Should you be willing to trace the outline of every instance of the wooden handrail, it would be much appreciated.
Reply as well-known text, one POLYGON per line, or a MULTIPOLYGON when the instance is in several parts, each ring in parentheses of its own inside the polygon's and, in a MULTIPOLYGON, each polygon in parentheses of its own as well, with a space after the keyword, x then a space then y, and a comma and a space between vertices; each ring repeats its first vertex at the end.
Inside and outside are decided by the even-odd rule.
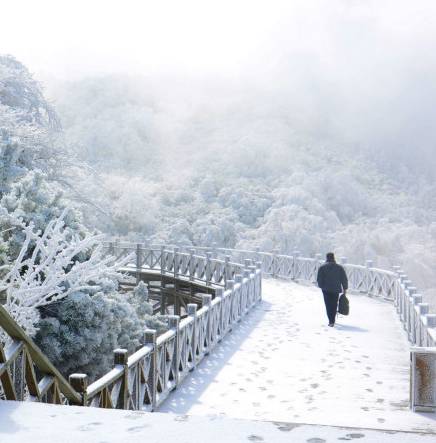
POLYGON ((72 403, 81 403, 82 399, 80 394, 75 391, 69 383, 44 354, 34 342, 15 321, 4 307, 0 305, 0 325, 11 338, 17 341, 22 342, 34 363, 43 374, 54 377, 58 382, 61 393, 72 403))

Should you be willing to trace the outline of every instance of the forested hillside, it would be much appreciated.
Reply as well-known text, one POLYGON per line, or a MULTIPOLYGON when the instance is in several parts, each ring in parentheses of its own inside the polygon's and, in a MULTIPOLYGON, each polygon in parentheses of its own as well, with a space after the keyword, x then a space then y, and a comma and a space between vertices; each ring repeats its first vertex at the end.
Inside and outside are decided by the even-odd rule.
MULTIPOLYGON (((153 79, 145 77, 109 76, 69 82, 48 82, 48 89, 61 118, 66 138, 79 158, 94 167, 93 184, 86 180, 86 199, 93 202, 95 210, 87 211, 88 223, 110 234, 136 240, 203 245, 217 244, 232 247, 260 247, 265 250, 279 249, 287 254, 296 248, 306 255, 331 249, 357 263, 371 257, 380 268, 401 264, 422 287, 431 288, 436 282, 434 275, 436 233, 434 173, 427 145, 417 144, 404 148, 404 139, 413 124, 398 126, 398 153, 394 144, 376 124, 368 127, 365 133, 337 128, 345 122, 356 125, 357 115, 350 115, 345 107, 324 108, 329 103, 312 100, 313 94, 307 90, 307 104, 300 91, 294 91, 295 100, 289 85, 268 88, 228 81, 201 83, 153 79)), ((385 118, 390 127, 399 120, 399 113, 386 113, 385 118)), ((361 114, 362 119, 369 119, 369 114, 361 114)))

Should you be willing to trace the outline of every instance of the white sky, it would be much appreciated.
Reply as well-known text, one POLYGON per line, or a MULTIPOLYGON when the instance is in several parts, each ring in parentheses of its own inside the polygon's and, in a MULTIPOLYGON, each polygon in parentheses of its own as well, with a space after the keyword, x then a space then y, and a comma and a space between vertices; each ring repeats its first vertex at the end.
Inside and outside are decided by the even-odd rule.
POLYGON ((151 1, 145 0, 0 0, 0 53, 10 53, 22 61, 34 72, 63 77, 71 77, 106 72, 154 73, 177 71, 184 74, 236 76, 275 65, 293 53, 314 52, 327 63, 335 65, 340 57, 347 56, 349 48, 365 51, 369 49, 359 40, 371 36, 372 29, 381 30, 387 35, 386 45, 398 45, 402 48, 413 42, 425 41, 434 38, 436 1, 370 0, 289 0, 285 1, 227 0, 180 0, 176 1, 160 0, 151 1))

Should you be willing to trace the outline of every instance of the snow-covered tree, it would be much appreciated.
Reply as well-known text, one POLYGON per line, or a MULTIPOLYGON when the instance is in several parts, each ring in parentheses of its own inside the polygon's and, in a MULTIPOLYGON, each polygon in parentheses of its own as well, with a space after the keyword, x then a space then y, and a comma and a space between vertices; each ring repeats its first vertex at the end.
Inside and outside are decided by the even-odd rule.
POLYGON ((113 360, 113 350, 121 346, 133 353, 141 344, 145 328, 156 329, 159 334, 167 330, 166 319, 152 316, 153 310, 151 305, 147 300, 148 292, 145 284, 141 282, 130 294, 122 294, 112 291, 106 293, 102 291, 98 292, 92 296, 81 291, 73 293, 60 302, 42 308, 42 318, 38 325, 39 329, 35 339, 37 343, 55 365, 66 377, 73 372, 85 372, 93 379, 110 370, 113 360))
POLYGON ((14 318, 30 335, 34 335, 36 331, 35 327, 39 319, 39 312, 37 308, 54 302, 66 297, 70 294, 82 291, 93 293, 97 292, 105 285, 111 285, 122 277, 118 270, 123 263, 113 263, 113 257, 103 257, 102 248, 102 236, 97 236, 90 235, 80 236, 71 229, 66 226, 65 220, 68 214, 68 210, 64 210, 60 217, 49 222, 44 232, 36 231, 32 223, 23 227, 25 238, 17 258, 11 265, 4 265, 0 270, 9 268, 3 279, 1 289, 6 291, 6 308, 14 318))

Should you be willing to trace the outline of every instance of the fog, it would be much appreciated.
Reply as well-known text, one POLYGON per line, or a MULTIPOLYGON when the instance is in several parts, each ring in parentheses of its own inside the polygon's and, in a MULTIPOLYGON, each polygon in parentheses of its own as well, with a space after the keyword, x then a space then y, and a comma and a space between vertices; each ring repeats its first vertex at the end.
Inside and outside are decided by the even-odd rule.
POLYGON ((436 63, 436 5, 433 1, 409 2, 402 1, 164 2, 46 2, 16 2, 5 7, 11 18, 0 29, 2 52, 10 53, 26 64, 42 83, 62 121, 66 145, 95 173, 77 177, 76 188, 88 225, 133 240, 159 241, 278 249, 287 253, 298 247, 306 255, 333 249, 357 262, 370 258, 382 267, 400 264, 430 294, 436 285, 435 153, 436 63))

